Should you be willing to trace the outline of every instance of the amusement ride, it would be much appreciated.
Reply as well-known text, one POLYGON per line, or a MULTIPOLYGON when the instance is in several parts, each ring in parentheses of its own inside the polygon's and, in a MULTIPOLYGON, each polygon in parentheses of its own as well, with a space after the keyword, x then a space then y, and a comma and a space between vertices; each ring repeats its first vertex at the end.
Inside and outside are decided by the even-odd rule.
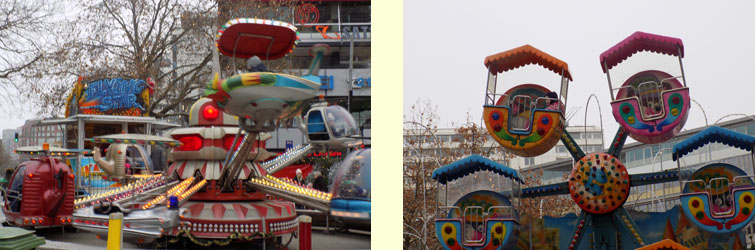
MULTIPOLYGON (((143 245, 164 237, 174 242, 186 237, 200 246, 225 245, 233 241, 263 241, 263 248, 271 239, 281 243, 281 236, 298 232, 299 221, 294 203, 340 219, 370 224, 370 149, 358 149, 351 152, 335 170, 332 192, 323 192, 274 175, 305 156, 310 151, 324 148, 351 149, 360 145, 359 130, 351 114, 340 106, 330 106, 323 100, 312 105, 302 120, 301 115, 320 87, 319 64, 330 49, 327 45, 317 45, 310 49, 313 60, 308 72, 302 77, 266 71, 244 72, 222 79, 217 73, 205 89, 205 96, 194 103, 189 112, 189 127, 172 129, 166 137, 148 135, 151 129, 173 127, 142 116, 141 108, 148 105, 154 86, 140 80, 105 79, 101 81, 132 85, 131 90, 141 98, 125 112, 136 117, 98 116, 99 96, 80 77, 69 100, 71 118, 56 122, 78 124, 78 147, 91 146, 93 150, 72 150, 49 147, 20 148, 15 151, 36 156, 17 167, 3 208, 11 223, 24 227, 40 227, 68 225, 97 234, 99 238, 108 238, 108 215, 117 212, 123 213, 123 239, 143 245), (304 121, 299 128, 305 133, 310 143, 297 146, 280 155, 268 152, 264 147, 265 141, 272 137, 268 134, 292 119, 304 121), (147 149, 155 146, 172 147, 169 158, 173 161, 162 173, 157 173, 147 149), (83 122, 104 120, 117 125, 102 129, 87 125, 83 122), (92 154, 91 163, 83 167, 81 154, 92 154), (147 125, 138 129, 127 122, 140 122, 147 125), (59 157, 79 157, 66 163, 59 157), (23 197, 45 197, 41 201, 23 197)), ((296 28, 289 23, 255 18, 236 18, 224 24, 218 32, 217 49, 222 55, 244 59, 255 57, 265 60, 280 58, 291 52, 298 40, 296 28)))
MULTIPOLYGON (((552 240, 562 249, 634 249, 652 244, 643 231, 656 230, 637 223, 624 207, 632 187, 677 181, 681 187, 680 206, 667 212, 680 211, 679 221, 690 221, 701 230, 723 240, 730 247, 743 245, 736 234, 752 221, 755 192, 752 176, 736 166, 723 163, 713 163, 694 171, 681 169, 680 157, 708 143, 717 142, 751 151, 755 142, 755 137, 716 127, 711 127, 673 146, 673 159, 679 163, 677 169, 631 175, 619 157, 628 136, 642 143, 655 144, 669 140, 681 131, 688 116, 690 105, 689 91, 683 69, 684 46, 681 39, 641 32, 636 32, 600 55, 600 64, 607 77, 613 116, 620 126, 606 152, 584 152, 564 128, 564 113, 569 82, 573 79, 566 63, 529 45, 523 46, 486 57, 484 63, 488 71, 482 118, 490 135, 509 152, 521 157, 534 157, 549 151, 560 139, 572 157, 574 164, 566 182, 519 189, 519 184, 524 184, 516 170, 475 154, 434 170, 431 177, 444 187, 438 189, 438 213, 435 220, 436 236, 443 249, 507 249, 515 246, 528 248, 516 242, 523 236, 532 248, 531 225, 529 240, 522 234, 518 211, 520 199, 548 196, 568 195, 581 210, 575 219, 568 219, 571 230, 552 240), (497 92, 502 74, 530 64, 536 64, 560 76, 561 86, 558 94, 541 85, 526 81, 503 92, 497 92), (678 64, 674 67, 654 65, 658 58, 673 58, 678 64), (630 73, 615 71, 620 64, 640 64, 628 68, 630 73), (482 179, 493 180, 492 185, 482 186, 476 183, 482 179), (652 59, 637 59, 649 54, 652 59), (618 88, 614 88, 615 82, 623 82, 618 88)), ((678 232, 672 231, 667 235, 675 241, 678 232)), ((685 242, 683 233, 678 242, 685 242)), ((657 244, 670 244, 665 240, 657 244)))

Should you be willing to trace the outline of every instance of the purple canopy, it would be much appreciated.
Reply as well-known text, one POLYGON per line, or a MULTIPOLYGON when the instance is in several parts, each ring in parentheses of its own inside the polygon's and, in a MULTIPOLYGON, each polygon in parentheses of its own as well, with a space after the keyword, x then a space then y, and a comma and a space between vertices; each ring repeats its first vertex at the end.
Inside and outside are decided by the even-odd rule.
POLYGON ((684 47, 681 39, 641 32, 637 31, 625 39, 604 52, 600 56, 601 67, 602 67, 604 73, 609 69, 615 66, 635 53, 643 51, 649 51, 669 55, 684 57, 684 47))

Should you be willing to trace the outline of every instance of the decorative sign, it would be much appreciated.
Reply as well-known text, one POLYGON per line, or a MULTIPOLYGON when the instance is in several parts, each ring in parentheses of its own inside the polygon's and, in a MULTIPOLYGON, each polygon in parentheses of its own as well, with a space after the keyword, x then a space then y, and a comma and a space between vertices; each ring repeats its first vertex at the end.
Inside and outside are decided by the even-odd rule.
POLYGON ((323 75, 319 76, 321 80, 321 84, 320 89, 323 90, 333 90, 334 84, 334 79, 333 75, 323 75))
POLYGON ((67 101, 66 113, 66 117, 73 115, 80 114, 110 115, 133 116, 148 116, 147 111, 150 104, 150 98, 154 90, 154 84, 149 77, 147 81, 139 79, 127 79, 115 78, 103 79, 91 82, 87 84, 82 83, 82 78, 80 77, 67 101))
POLYGON ((312 3, 306 3, 301 5, 296 8, 296 12, 295 21, 300 24, 301 24, 305 27, 310 27, 314 24, 319 22, 319 11, 312 3))
POLYGON ((366 87, 371 87, 371 77, 366 77, 368 78, 358 78, 354 79, 353 84, 354 87, 359 87, 357 88, 366 87))
POLYGON ((293 140, 286 140, 286 151, 292 150, 293 148, 293 140))
POLYGON ((353 36, 354 41, 355 40, 362 39, 370 39, 371 26, 369 25, 346 25, 342 27, 342 36, 343 40, 351 40, 353 36))
POLYGON ((332 151, 328 152, 316 152, 310 153, 306 156, 309 157, 324 157, 328 156, 333 157, 340 157, 342 156, 342 152, 335 151, 332 151))
POLYGON ((357 40, 367 40, 371 38, 371 25, 348 25, 342 26, 342 29, 340 33, 336 32, 332 32, 328 33, 329 26, 317 25, 319 26, 315 26, 315 30, 321 35, 323 39, 342 40, 347 41, 352 39, 357 40))
POLYGON ((328 31, 329 26, 325 26, 319 25, 314 28, 322 35, 323 39, 328 39, 339 40, 341 39, 341 35, 339 33, 335 33, 335 36, 331 36, 327 34, 327 29, 328 31))

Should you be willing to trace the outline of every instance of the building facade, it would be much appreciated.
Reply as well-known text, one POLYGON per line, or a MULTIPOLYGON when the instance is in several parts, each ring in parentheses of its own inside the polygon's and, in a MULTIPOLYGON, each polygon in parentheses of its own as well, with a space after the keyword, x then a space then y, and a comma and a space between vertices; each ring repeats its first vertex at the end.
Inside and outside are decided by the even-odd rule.
POLYGON ((54 125, 46 125, 41 123, 42 119, 32 119, 26 121, 25 124, 18 129, 19 133, 19 140, 16 146, 19 147, 42 145, 44 143, 48 143, 52 146, 62 147, 64 142, 62 126, 54 125))
MULTIPOLYGON (((292 20, 299 33, 300 42, 290 55, 294 69, 292 74, 300 75, 305 73, 309 67, 312 60, 309 50, 316 44, 327 44, 332 51, 323 59, 318 73, 321 79, 321 87, 318 92, 329 104, 343 106, 352 114, 364 137, 370 137, 371 97, 371 2, 360 0, 336 0, 317 2, 303 2, 295 8, 299 12, 311 13, 308 17, 294 16, 292 20)), ((270 151, 284 151, 287 144, 299 145, 306 142, 305 134, 301 130, 293 128, 281 128, 271 133, 272 137, 266 145, 270 151)), ((371 143, 368 139, 363 142, 368 148, 371 143)))
MULTIPOLYGON (((549 164, 556 162, 568 161, 570 164, 572 157, 560 140, 557 145, 547 152, 542 155, 535 157, 523 157, 515 156, 507 160, 504 164, 515 169, 522 171, 549 164)), ((584 151, 598 151, 604 147, 602 138, 603 134, 600 127, 592 126, 570 126, 565 128, 575 140, 582 146, 584 151)), ((439 128, 434 136, 447 148, 457 148, 461 137, 454 128, 439 128)), ((483 151, 490 151, 497 158, 501 159, 504 158, 504 149, 489 134, 487 140, 482 146, 483 151)), ((562 171, 550 171, 546 169, 544 176, 544 182, 548 183, 561 181, 562 171)), ((439 144, 432 141, 426 141, 423 145, 425 155, 432 155, 436 153, 435 145, 439 144)), ((409 135, 409 131, 404 131, 404 148, 409 151, 410 156, 420 153, 407 148, 409 140, 417 140, 416 136, 409 135)), ((419 133, 412 132, 411 134, 415 135, 419 133)))

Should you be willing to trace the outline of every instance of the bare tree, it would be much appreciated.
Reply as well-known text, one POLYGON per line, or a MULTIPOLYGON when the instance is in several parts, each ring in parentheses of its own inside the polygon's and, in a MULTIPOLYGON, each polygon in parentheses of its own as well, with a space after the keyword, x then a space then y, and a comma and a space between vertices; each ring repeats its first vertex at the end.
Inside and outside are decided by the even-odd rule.
POLYGON ((44 49, 49 37, 46 35, 53 20, 53 11, 56 5, 47 1, 36 1, 6 0, 0 2, 0 86, 3 103, 1 105, 6 114, 19 114, 18 108, 24 108, 20 94, 27 85, 34 85, 38 83, 25 81, 25 76, 35 73, 30 70, 31 66, 44 58, 44 49), (12 110, 17 112, 9 112, 12 110))
MULTIPOLYGON (((297 4, 302 1, 296 0, 255 1, 241 0, 217 0, 218 6, 218 28, 233 18, 256 18, 274 20, 286 22, 293 24, 294 16, 297 4)), ((281 58, 267 61, 266 65, 268 69, 274 72, 290 72, 294 66, 291 55, 281 58)), ((244 59, 227 57, 222 57, 220 61, 221 71, 225 72, 229 75, 246 65, 244 59)))
POLYGON ((1 142, 0 145, 0 176, 2 176, 5 174, 5 170, 8 169, 14 169, 17 163, 17 161, 13 159, 11 155, 5 150, 4 146, 1 142))
MULTIPOLYGON (((433 221, 435 213, 437 192, 434 180, 430 179, 432 171, 441 166, 449 164, 471 154, 476 154, 505 164, 515 156, 507 152, 490 137, 485 127, 474 122, 468 114, 466 123, 459 125, 451 125, 454 129, 454 134, 449 141, 447 138, 440 139, 435 135, 438 131, 437 123, 438 119, 437 110, 428 100, 413 105, 408 117, 405 116, 404 137, 404 200, 403 204, 404 214, 404 248, 414 249, 423 248, 434 249, 438 247, 433 221)), ((541 220, 543 216, 560 216, 573 211, 574 203, 567 195, 523 199, 518 212, 523 218, 541 220), (544 210, 539 210, 541 202, 547 205, 544 210)), ((542 185, 543 170, 539 168, 519 173, 525 183, 522 187, 529 187, 542 185)))
MULTIPOLYGON (((55 33, 57 42, 43 60, 34 64, 37 74, 45 75, 48 85, 24 89, 28 96, 37 105, 46 107, 39 112, 46 116, 55 115, 62 110, 63 102, 55 102, 56 98, 61 98, 58 92, 60 84, 70 88, 78 76, 85 76, 88 81, 116 77, 145 79, 150 76, 157 85, 147 112, 156 118, 177 115, 173 111, 187 99, 197 98, 212 76, 210 67, 218 28, 230 19, 240 17, 255 17, 277 19, 289 19, 297 2, 293 0, 267 1, 200 0, 196 1, 170 0, 88 0, 80 2, 73 1, 67 4, 81 10, 76 17, 57 28, 55 33)), ((291 70, 293 64, 288 56, 268 63, 268 68, 275 71, 291 70)), ((233 74, 232 65, 237 65, 236 69, 245 64, 242 59, 237 59, 221 58, 224 72, 233 74)))
POLYGON ((437 192, 435 181, 430 178, 433 170, 451 163, 471 154, 477 154, 499 162, 505 162, 513 156, 498 149, 497 144, 491 141, 485 128, 473 122, 468 114, 467 122, 461 125, 451 125, 454 129, 454 135, 451 140, 441 139, 435 135, 438 131, 438 120, 437 109, 428 101, 420 102, 412 106, 409 117, 405 117, 404 136, 404 199, 403 203, 404 215, 404 248, 416 249, 421 248, 434 249, 438 247, 433 221, 435 214, 437 192))
MULTIPOLYGON (((29 89, 29 98, 43 106, 55 105, 61 107, 65 103, 44 101, 53 98, 62 98, 58 90, 70 88, 78 76, 85 76, 88 81, 108 77, 119 77, 145 79, 151 77, 157 85, 147 113, 156 117, 166 116, 190 94, 196 90, 204 87, 210 76, 208 64, 211 60, 215 19, 217 15, 214 2, 209 0, 191 1, 169 0, 92 0, 80 2, 72 2, 67 5, 81 9, 75 18, 66 22, 57 29, 55 33, 58 42, 54 47, 49 49, 48 60, 41 61, 34 65, 37 71, 45 74, 50 81, 47 86, 39 89, 29 89)), ((42 111, 48 115, 58 115, 62 108, 48 107, 42 111)))

